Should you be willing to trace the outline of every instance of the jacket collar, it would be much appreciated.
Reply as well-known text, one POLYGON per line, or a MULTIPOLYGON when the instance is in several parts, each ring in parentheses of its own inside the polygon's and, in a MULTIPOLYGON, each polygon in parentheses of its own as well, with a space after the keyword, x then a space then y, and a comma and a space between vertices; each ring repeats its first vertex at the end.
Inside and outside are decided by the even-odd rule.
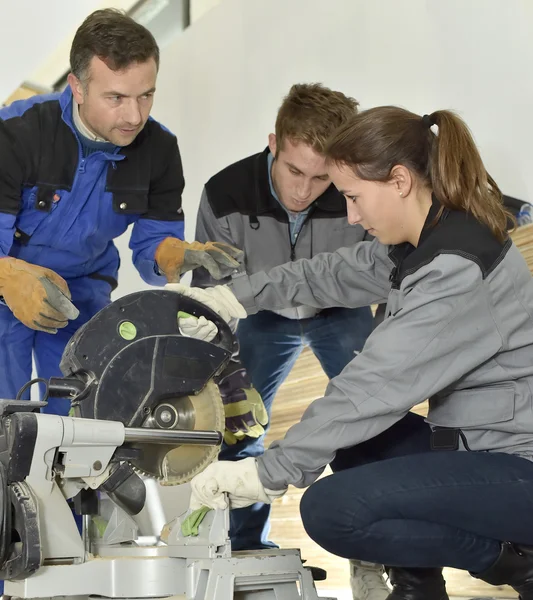
POLYGON ((417 247, 407 242, 389 247, 389 256, 397 268, 409 256, 423 245, 431 236, 438 224, 445 220, 450 211, 445 207, 441 215, 437 220, 438 213, 442 206, 434 194, 432 194, 432 203, 422 229, 417 247))
POLYGON ((75 131, 73 120, 72 106, 73 108, 73 97, 71 89, 68 84, 59 97, 59 103, 61 108, 63 120, 75 131))
POLYGON ((443 221, 447 216, 450 210, 444 208, 440 217, 437 220, 438 213, 443 207, 434 194, 432 194, 432 203, 421 232, 417 248, 420 247, 429 237, 437 224, 443 221))

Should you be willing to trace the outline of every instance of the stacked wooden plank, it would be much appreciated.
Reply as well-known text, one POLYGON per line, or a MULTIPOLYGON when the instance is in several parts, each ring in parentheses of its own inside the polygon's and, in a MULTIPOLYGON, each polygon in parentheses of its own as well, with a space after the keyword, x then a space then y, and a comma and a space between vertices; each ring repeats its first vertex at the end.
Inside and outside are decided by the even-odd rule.
POLYGON ((533 273, 533 224, 529 224, 518 228, 511 234, 512 239, 524 257, 532 273, 533 273))

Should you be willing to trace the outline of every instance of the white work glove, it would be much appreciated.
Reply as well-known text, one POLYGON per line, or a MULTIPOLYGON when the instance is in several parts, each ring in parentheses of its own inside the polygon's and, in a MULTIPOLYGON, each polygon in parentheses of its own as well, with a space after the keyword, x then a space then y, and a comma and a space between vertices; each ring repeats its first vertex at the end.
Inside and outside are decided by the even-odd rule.
POLYGON ((182 311, 178 311, 178 325, 181 334, 187 337, 191 337, 200 340, 209 342, 213 340, 218 333, 218 327, 211 321, 202 316, 198 318, 182 311))
POLYGON ((196 510, 204 506, 214 509, 224 509, 228 507, 231 509, 247 507, 257 502, 261 502, 269 504, 286 492, 287 488, 280 490, 269 490, 264 488, 259 478, 256 459, 252 456, 238 461, 218 461, 210 464, 205 470, 194 477, 191 482, 191 492, 190 506, 191 510, 196 510))
POLYGON ((228 323, 233 319, 246 318, 247 314, 244 308, 227 285, 220 285, 204 289, 196 287, 190 287, 181 283, 170 283, 165 286, 165 289, 179 293, 203 304, 215 311, 223 319, 228 323))

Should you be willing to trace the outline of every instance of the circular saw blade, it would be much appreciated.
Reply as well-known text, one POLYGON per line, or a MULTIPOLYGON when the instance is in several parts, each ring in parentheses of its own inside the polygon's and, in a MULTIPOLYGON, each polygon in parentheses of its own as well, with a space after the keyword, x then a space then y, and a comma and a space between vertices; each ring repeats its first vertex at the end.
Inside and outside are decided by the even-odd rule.
MULTIPOLYGON (((187 445, 173 446, 163 444, 135 443, 130 446, 142 449, 142 458, 130 461, 132 465, 139 471, 148 476, 158 478, 162 485, 175 485, 187 482, 200 472, 217 457, 220 447, 216 446, 187 445)), ((196 430, 215 430, 224 432, 225 418, 223 403, 217 385, 210 380, 198 395, 185 396, 172 399, 165 399, 164 404, 173 406, 178 415, 178 423, 175 429, 196 430)), ((149 427, 149 418, 146 423, 149 427)))

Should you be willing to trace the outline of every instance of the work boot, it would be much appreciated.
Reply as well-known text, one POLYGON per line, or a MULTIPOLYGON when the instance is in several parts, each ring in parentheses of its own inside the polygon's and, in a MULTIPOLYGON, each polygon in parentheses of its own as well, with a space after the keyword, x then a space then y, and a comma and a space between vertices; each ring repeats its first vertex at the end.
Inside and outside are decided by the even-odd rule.
POLYGON ((389 596, 390 590, 385 581, 384 576, 384 566, 373 563, 351 559, 350 561, 350 583, 353 595, 353 600, 386 600, 389 596))
POLYGON ((325 581, 327 578, 327 571, 324 569, 319 567, 311 566, 305 566, 304 568, 310 571, 313 581, 325 581))
POLYGON ((449 600, 446 590, 441 568, 408 568, 390 567, 388 570, 389 580, 392 585, 392 592, 387 598, 387 600, 449 600))
POLYGON ((471 573, 472 576, 495 586, 502 585, 510 585, 513 589, 519 593, 519 600, 533 600, 533 547, 509 543, 506 542, 502 544, 500 554, 495 563, 484 572, 475 574, 471 573))

